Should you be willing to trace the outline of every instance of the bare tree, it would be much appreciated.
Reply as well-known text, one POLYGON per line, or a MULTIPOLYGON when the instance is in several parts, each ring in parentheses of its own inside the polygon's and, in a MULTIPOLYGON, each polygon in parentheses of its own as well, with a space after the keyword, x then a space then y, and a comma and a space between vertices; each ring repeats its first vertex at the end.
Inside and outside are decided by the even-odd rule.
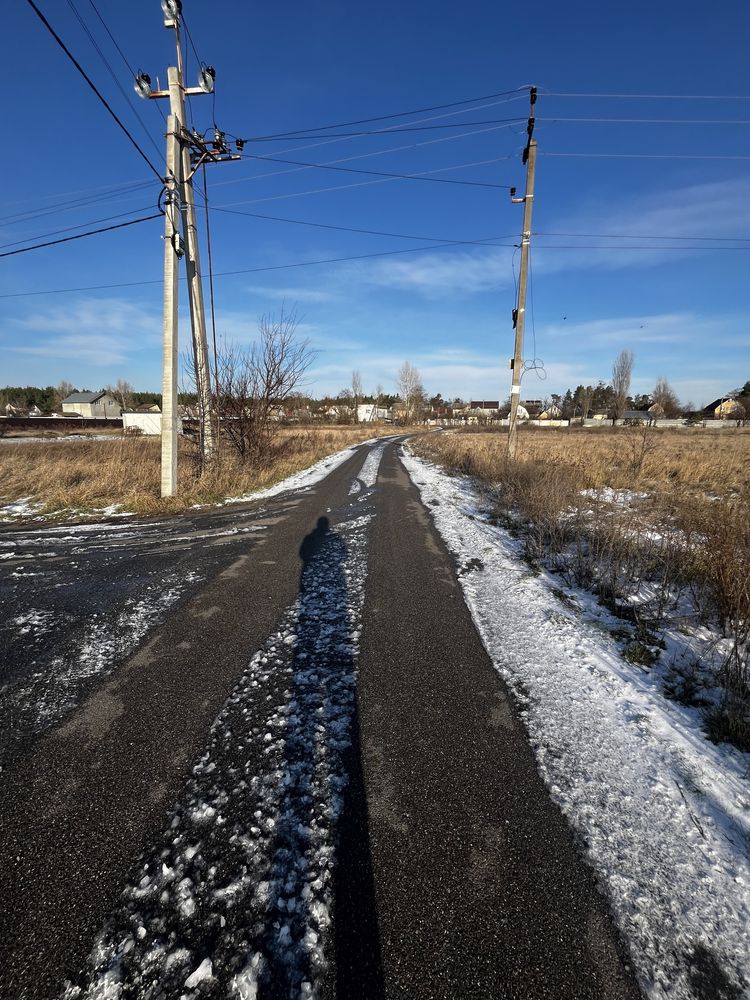
POLYGON ((63 400, 76 391, 76 390, 72 383, 65 380, 62 380, 55 389, 54 396, 55 407, 59 408, 63 400))
POLYGON ((308 340, 298 340, 296 336, 298 321, 295 313, 286 313, 282 310, 278 318, 268 315, 260 318, 258 339, 249 347, 225 344, 218 353, 218 367, 217 384, 224 431, 242 458, 252 464, 261 465, 269 458, 283 412, 283 405, 298 389, 313 359, 308 340))
POLYGON ((355 423, 359 423, 358 416, 358 404, 363 395, 363 385, 360 371, 356 370, 352 372, 351 390, 354 419, 355 423))
POLYGON ((612 371, 612 387, 614 395, 614 415, 616 419, 622 419, 627 408, 627 401, 630 390, 634 360, 634 353, 627 349, 623 349, 618 356, 613 364, 612 371))
POLYGON ((132 385, 127 381, 119 378, 114 386, 108 385, 106 390, 120 405, 123 410, 130 408, 132 405, 134 391, 132 385))
POLYGON ((425 404, 425 394, 420 375, 417 369, 407 361, 399 369, 397 380, 397 390, 404 406, 406 423, 414 422, 420 417, 425 404))
POLYGON ((651 395, 653 405, 660 407, 664 417, 671 419, 679 416, 681 409, 679 400, 676 394, 664 376, 660 376, 651 395))

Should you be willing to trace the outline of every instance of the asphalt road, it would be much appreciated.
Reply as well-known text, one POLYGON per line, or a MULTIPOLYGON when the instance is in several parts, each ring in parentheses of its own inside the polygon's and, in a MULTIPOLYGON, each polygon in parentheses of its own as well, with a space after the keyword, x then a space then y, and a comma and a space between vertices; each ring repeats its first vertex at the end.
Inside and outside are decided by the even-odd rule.
POLYGON ((93 996, 103 974, 115 977, 125 997, 313 996, 329 998, 621 998, 638 996, 606 907, 561 815, 548 797, 510 695, 490 663, 461 595, 455 568, 391 443, 373 453, 365 446, 316 486, 268 500, 180 518, 75 531, 57 528, 0 532, 2 607, 0 679, 0 996, 9 1000, 45 1000, 61 996, 93 996))

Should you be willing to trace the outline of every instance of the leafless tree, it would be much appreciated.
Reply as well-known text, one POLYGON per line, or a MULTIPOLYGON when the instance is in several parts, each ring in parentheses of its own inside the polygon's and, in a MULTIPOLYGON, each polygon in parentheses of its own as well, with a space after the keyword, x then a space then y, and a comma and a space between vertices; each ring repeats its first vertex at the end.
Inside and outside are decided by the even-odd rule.
POLYGON ((106 390, 120 405, 123 410, 130 408, 132 405, 134 391, 132 385, 124 379, 118 379, 115 386, 109 385, 106 390))
POLYGON ((658 405, 662 410, 664 417, 670 419, 679 416, 681 409, 678 397, 665 377, 660 376, 651 395, 653 405, 658 405))
POLYGON ((614 402, 615 418, 622 419, 627 408, 627 401, 630 390, 634 360, 634 355, 632 351, 623 349, 613 363, 612 372, 612 387, 614 395, 614 402))
POLYGON ((352 372, 351 390, 354 419, 355 423, 359 423, 358 416, 358 404, 363 395, 363 385, 360 371, 356 370, 352 372))
POLYGON ((296 335, 298 321, 295 313, 282 310, 278 318, 267 314, 260 319, 257 340, 249 347, 224 343, 218 353, 218 369, 217 382, 224 432, 244 461, 261 466, 270 455, 283 413, 283 405, 298 389, 313 359, 308 340, 299 340, 296 335))
POLYGON ((397 391, 402 401, 405 412, 405 423, 411 423, 420 418, 425 402, 425 394, 420 375, 417 369, 407 361, 399 369, 397 380, 397 391))
POLYGON ((55 389, 54 397, 56 409, 60 407, 63 400, 76 391, 76 390, 72 383, 65 380, 62 380, 55 389))

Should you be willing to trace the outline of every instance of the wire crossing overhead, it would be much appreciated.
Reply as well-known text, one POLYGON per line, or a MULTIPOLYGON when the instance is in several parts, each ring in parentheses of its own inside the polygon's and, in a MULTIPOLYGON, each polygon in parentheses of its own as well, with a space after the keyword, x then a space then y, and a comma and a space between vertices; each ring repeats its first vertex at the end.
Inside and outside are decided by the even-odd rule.
POLYGON ((241 158, 263 161, 274 162, 306 168, 322 169, 397 179, 425 181, 435 183, 482 187, 509 190, 511 186, 484 182, 430 177, 423 174, 404 174, 339 166, 331 164, 320 164, 249 153, 243 153, 241 158))
POLYGON ((115 112, 69 49, 33 0, 25 0, 80 74, 136 150, 161 183, 162 175, 115 112))
POLYGON ((21 254, 35 250, 81 239, 87 237, 125 228, 140 223, 163 217, 163 213, 159 212, 151 215, 110 226, 101 228, 47 242, 39 243, 28 247, 0 253, 0 257, 7 257, 21 254))

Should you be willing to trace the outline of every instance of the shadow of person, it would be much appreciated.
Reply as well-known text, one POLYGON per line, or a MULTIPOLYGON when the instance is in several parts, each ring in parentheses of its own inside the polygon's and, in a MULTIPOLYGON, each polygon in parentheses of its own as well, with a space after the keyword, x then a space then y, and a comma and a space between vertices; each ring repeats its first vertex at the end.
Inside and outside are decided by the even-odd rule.
POLYGON ((341 531, 332 530, 328 517, 320 516, 316 528, 303 539, 299 551, 302 563, 283 756, 278 771, 281 788, 268 883, 270 894, 263 951, 267 962, 258 1000, 316 997, 374 999, 382 997, 382 977, 356 699, 354 611, 347 581, 347 547, 341 531))

